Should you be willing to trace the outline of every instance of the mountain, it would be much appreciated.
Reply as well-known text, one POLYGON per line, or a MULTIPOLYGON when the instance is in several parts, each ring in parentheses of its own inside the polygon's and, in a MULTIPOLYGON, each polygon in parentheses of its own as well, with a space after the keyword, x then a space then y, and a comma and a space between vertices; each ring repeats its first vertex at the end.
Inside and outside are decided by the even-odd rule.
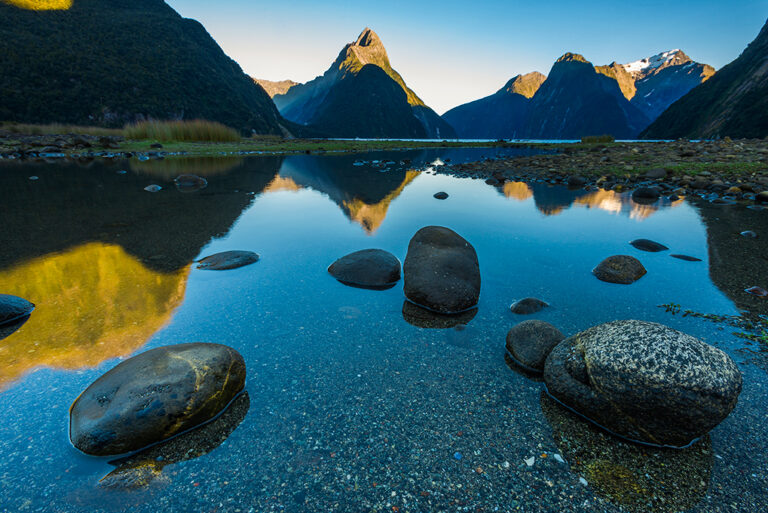
POLYGON ((518 75, 510 80, 504 87, 492 95, 460 106, 450 110, 443 115, 443 119, 453 126, 460 138, 494 139, 501 138, 520 138, 524 136, 523 131, 530 101, 547 77, 539 72, 534 72, 524 75, 518 75))
POLYGON ((273 81, 262 79, 258 79, 254 78, 253 80, 261 86, 271 98, 278 94, 283 95, 292 87, 300 83, 291 80, 273 81))
POLYGON ((608 66, 597 66, 597 71, 617 80, 624 95, 631 103, 642 111, 650 120, 654 120, 672 104, 695 87, 711 78, 715 73, 714 67, 696 62, 681 50, 677 49, 665 52, 627 64, 616 64, 615 62, 608 66))
POLYGON ((456 138, 455 131, 419 98, 406 84, 402 77, 392 68, 385 48, 379 37, 367 27, 354 42, 346 45, 328 70, 322 75, 309 82, 292 87, 284 94, 274 96, 273 100, 284 117, 291 121, 320 130, 330 136, 343 137, 369 137, 372 132, 379 137, 408 138, 456 138), (368 117, 376 111, 381 112, 372 119, 368 117), (415 132, 414 118, 420 125, 415 132), (396 94, 395 89, 399 89, 402 94, 396 94))
POLYGON ((710 79, 698 86, 672 105, 652 124, 643 132, 642 137, 658 139, 731 137, 736 138, 760 138, 768 136, 768 23, 766 23, 757 37, 738 58, 720 70, 710 79))
POLYGON ((47 10, 33 10, 21 7, 35 4, 20 0, 3 0, 0 4, 0 68, 6 71, 0 74, 0 120, 34 123, 68 123, 114 126, 141 119, 186 119, 201 118, 220 122, 240 130, 281 135, 283 121, 266 92, 251 80, 234 61, 230 59, 197 21, 183 18, 162 0, 86 0, 47 2, 47 10))
POLYGON ((627 100, 620 88, 617 81, 597 72, 593 65, 582 56, 577 54, 567 53, 556 61, 547 79, 541 86, 531 100, 528 115, 523 132, 525 138, 556 139, 577 139, 587 135, 609 134, 622 139, 635 137, 649 122, 648 118, 627 100))

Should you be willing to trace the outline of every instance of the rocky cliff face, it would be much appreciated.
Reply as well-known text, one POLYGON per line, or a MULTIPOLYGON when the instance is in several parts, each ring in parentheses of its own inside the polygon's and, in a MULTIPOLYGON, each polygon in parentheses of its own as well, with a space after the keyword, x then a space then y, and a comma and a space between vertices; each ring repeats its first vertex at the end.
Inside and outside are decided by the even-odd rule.
POLYGON ((0 2, 0 64, 6 72, 0 73, 0 120, 39 123, 54 122, 114 126, 144 118, 171 119, 201 118, 218 121, 243 131, 280 134, 282 119, 265 91, 250 79, 235 62, 228 57, 198 22, 182 18, 162 0, 78 0, 74 2, 62 2, 60 8, 52 10, 23 9, 6 2, 0 2))
POLYGON ((719 71, 711 78, 695 88, 668 108, 642 135, 647 138, 710 138, 717 137, 760 138, 768 136, 768 22, 757 37, 737 59, 719 71))
POLYGON ((279 94, 281 95, 286 93, 291 88, 299 83, 291 80, 273 81, 254 78, 253 80, 262 87, 269 96, 272 97, 279 94))
MULTIPOLYGON (((356 132, 357 128, 373 124, 372 120, 366 120, 362 111, 358 112, 348 108, 336 113, 325 103, 331 100, 338 106, 346 102, 360 106, 371 105, 375 98, 381 110, 393 112, 380 117, 378 121, 388 120, 386 126, 367 126, 369 131, 380 133, 380 137, 401 137, 397 134, 412 132, 413 119, 417 119, 424 133, 418 137, 441 138, 455 138, 455 131, 425 104, 406 84, 402 77, 392 68, 385 47, 376 33, 367 27, 354 42, 347 44, 327 71, 322 75, 309 82, 292 87, 284 94, 275 96, 274 101, 284 117, 297 123, 319 129, 333 127, 334 132, 324 132, 331 136, 347 136, 366 137, 361 133, 356 132), (368 65, 382 72, 367 71, 362 79, 355 79, 368 65), (405 101, 402 96, 393 94, 393 84, 403 92, 405 101)), ((364 111, 370 113, 370 108, 364 111)))
POLYGON ((546 75, 536 72, 523 75, 519 75, 510 80, 505 86, 494 94, 476 101, 454 108, 443 115, 443 119, 456 129, 458 136, 464 138, 492 139, 501 138, 522 138, 530 100, 546 79, 546 75))

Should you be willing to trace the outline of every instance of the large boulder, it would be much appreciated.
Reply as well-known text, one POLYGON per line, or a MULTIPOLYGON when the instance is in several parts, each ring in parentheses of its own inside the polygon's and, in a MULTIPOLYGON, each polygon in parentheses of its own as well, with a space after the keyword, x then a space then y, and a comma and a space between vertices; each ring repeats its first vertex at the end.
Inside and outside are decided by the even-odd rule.
POLYGON ((34 304, 22 298, 16 296, 4 294, 0 294, 0 326, 14 323, 30 315, 35 308, 34 304))
POLYGON ((633 257, 625 255, 615 255, 605 259, 596 267, 592 271, 595 276, 602 281, 618 284, 631 284, 643 277, 647 272, 641 262, 633 257))
POLYGON ((383 289, 393 287, 401 278, 401 263, 392 253, 379 249, 367 249, 352 253, 337 260, 328 268, 328 272, 335 278, 345 284, 362 288, 383 289))
POLYGON ((513 360, 527 371, 541 375, 548 355, 565 337, 557 328, 547 322, 536 320, 528 320, 518 324, 509 331, 506 338, 506 348, 513 360))
POLYGON ((653 445, 679 447, 687 446, 708 432, 726 418, 736 405, 742 386, 742 376, 736 364, 723 352, 693 337, 659 324, 633 320, 625 320, 599 325, 564 340, 548 356, 544 370, 544 377, 548 392, 557 400, 608 431, 631 440, 653 445))
POLYGON ((246 370, 243 358, 236 350, 220 344, 192 343, 156 348, 122 362, 95 381, 77 398, 70 410, 70 438, 75 447, 87 454, 101 456, 128 453, 167 439, 207 422, 218 415, 244 388, 246 370))
POLYGON ((474 307, 478 303, 481 283, 481 279, 477 255, 472 245, 459 235, 448 228, 436 226, 429 226, 419 230, 410 241, 404 265, 404 293, 409 300, 418 305, 442 314, 453 314, 462 312, 474 307))

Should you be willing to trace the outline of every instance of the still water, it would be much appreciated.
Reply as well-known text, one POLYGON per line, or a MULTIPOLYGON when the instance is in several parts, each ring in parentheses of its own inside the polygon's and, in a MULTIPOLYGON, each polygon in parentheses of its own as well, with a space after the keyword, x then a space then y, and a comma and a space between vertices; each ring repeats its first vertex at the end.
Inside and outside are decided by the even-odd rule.
POLYGON ((744 511, 768 511, 768 358, 765 347, 732 335, 739 329, 690 316, 673 315, 657 305, 673 304, 702 313, 736 316, 742 308, 761 314, 765 304, 742 291, 752 285, 766 287, 767 213, 688 200, 645 207, 616 192, 571 190, 542 183, 491 186, 480 180, 445 176, 423 171, 433 160, 470 161, 512 150, 456 149, 344 155, 63 163, 2 163, 0 169, 0 293, 22 295, 38 307, 23 328, 0 342, 0 511, 348 511, 353 512, 484 511, 744 511), (736 411, 701 443, 685 451, 654 450, 620 442, 563 411, 543 394, 543 385, 507 366, 504 343, 507 330, 525 318, 508 311, 514 299, 535 295, 553 305, 536 316, 570 335, 601 322, 632 318, 660 322, 692 334, 730 353, 744 373, 744 388, 736 411), (83 456, 68 444, 68 407, 86 386, 121 360, 148 348, 196 340, 231 345, 243 354, 248 367, 246 391, 217 422, 122 462, 83 456), (402 286, 380 292, 346 287, 325 271, 335 259, 362 248, 383 248, 404 259, 409 239, 421 227, 434 224, 450 227, 471 242, 478 252, 483 282, 478 314, 464 329, 423 329, 404 314, 402 286), (635 255, 649 273, 630 287, 599 282, 589 271, 604 258, 616 254, 635 255), (224 272, 197 271, 192 261, 225 250, 253 250, 262 256, 255 265, 224 272), (689 262, 633 249, 627 241, 646 237, 704 261, 689 262), (209 187, 190 194, 177 191, 172 179, 183 172, 205 176, 209 187), (744 229, 758 232, 757 240, 738 236, 744 229), (431 197, 440 190, 451 195, 445 202, 431 197), (152 183, 164 188, 155 194, 143 190, 152 183))

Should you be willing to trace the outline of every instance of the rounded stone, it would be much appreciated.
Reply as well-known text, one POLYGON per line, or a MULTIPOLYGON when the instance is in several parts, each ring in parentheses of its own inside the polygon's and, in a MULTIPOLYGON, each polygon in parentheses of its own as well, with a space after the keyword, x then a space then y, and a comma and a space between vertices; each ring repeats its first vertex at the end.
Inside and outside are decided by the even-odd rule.
POLYGON ((536 313, 549 306, 549 304, 539 299, 530 297, 517 301, 511 305, 510 309, 513 314, 526 315, 536 313))
POLYGON ((735 407, 742 387, 742 376, 737 366, 727 354, 693 337, 659 324, 627 319, 599 325, 564 340, 553 349, 545 362, 544 377, 548 392, 557 400, 594 423, 615 434, 633 441, 660 446, 683 447, 692 443, 723 421, 735 407))
POLYGON ((506 339, 506 348, 513 360, 527 371, 541 374, 543 370, 546 359, 552 349, 566 338, 559 330, 549 323, 537 320, 528 320, 517 325, 508 332, 506 339))
POLYGON ((459 313, 474 307, 479 301, 481 279, 477 254, 472 245, 458 234, 448 228, 436 226, 429 226, 419 230, 410 241, 403 269, 404 273, 404 292, 406 297, 415 304, 442 314, 452 314, 459 313))
POLYGON ((216 417, 244 389, 246 369, 242 356, 234 349, 220 344, 193 343, 162 347, 150 350, 124 361, 93 382, 75 401, 70 409, 70 440, 76 448, 87 454, 101 456, 129 453, 188 431, 216 417))
POLYGON ((444 200, 448 198, 449 196, 446 192, 442 192, 442 191, 434 194, 433 197, 439 200, 444 200))
POLYGON ((625 255, 615 255, 604 260, 592 271, 595 276, 602 281, 618 284, 631 284, 644 276, 647 272, 640 261, 633 257, 625 255))
POLYGON ((33 312, 35 305, 25 299, 12 295, 0 294, 0 326, 14 323, 28 316, 33 312))
POLYGON ((653 187, 640 187, 642 188, 635 189, 632 194, 632 200, 638 203, 644 203, 642 204, 652 203, 656 201, 660 198, 660 193, 658 189, 653 187))
POLYGON ((756 195, 754 200, 756 204, 768 204, 768 191, 762 191, 756 195))
POLYGON ((379 249, 366 249, 349 254, 337 260, 329 266, 328 272, 339 281, 345 284, 357 287, 379 289, 390 288, 400 280, 401 274, 401 263, 392 253, 379 249))
POLYGON ((669 250, 669 248, 657 242, 647 239, 637 239, 630 242, 631 245, 637 249, 648 252, 659 252, 669 250))
POLYGON ((196 175, 190 174, 183 174, 175 178, 174 182, 177 189, 182 192, 194 192, 205 188, 208 184, 207 180, 196 175))
POLYGON ((260 256, 256 253, 248 251, 226 251, 209 256, 202 259, 198 262, 197 268, 205 270, 231 270, 258 262, 260 256))
POLYGON ((680 254, 672 254, 671 257, 681 260, 691 262, 701 262, 702 260, 696 257, 680 254))

